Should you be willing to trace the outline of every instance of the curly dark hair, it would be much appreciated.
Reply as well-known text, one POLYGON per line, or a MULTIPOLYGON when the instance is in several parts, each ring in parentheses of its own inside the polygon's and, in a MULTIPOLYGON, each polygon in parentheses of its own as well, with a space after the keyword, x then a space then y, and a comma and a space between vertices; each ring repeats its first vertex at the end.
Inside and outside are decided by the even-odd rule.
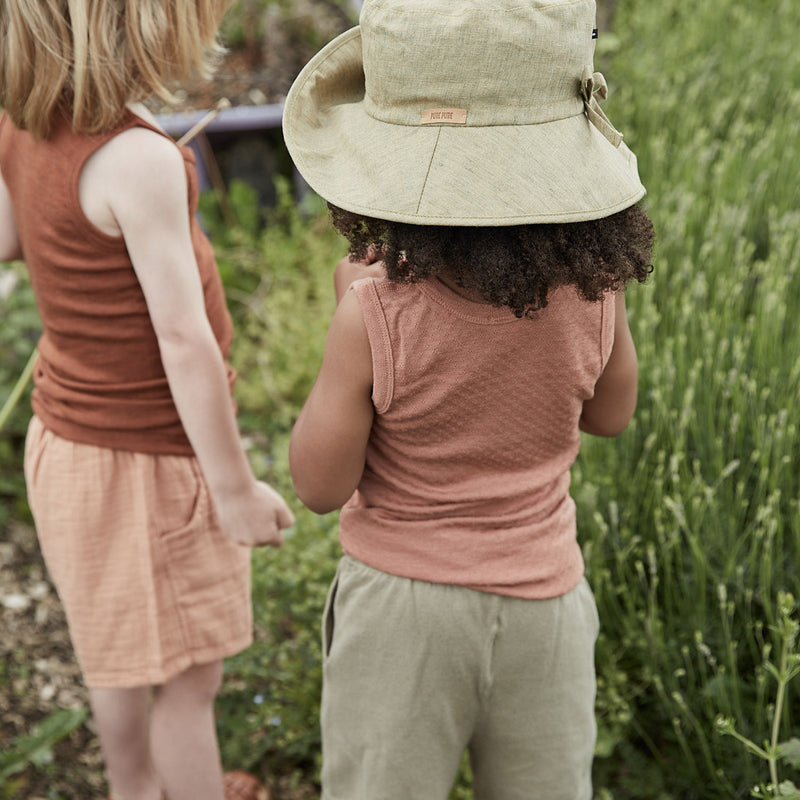
POLYGON ((462 288, 476 291, 489 304, 500 307, 508 306, 517 317, 532 317, 547 305, 549 294, 560 286, 573 285, 584 299, 597 302, 606 290, 617 290, 633 279, 643 283, 652 270, 651 257, 654 235, 652 221, 638 205, 604 218, 590 221, 494 227, 431 226, 400 223, 358 215, 329 204, 333 226, 348 240, 352 259, 363 260, 372 246, 379 248, 390 280, 400 282, 416 282, 432 276, 445 275, 462 288))

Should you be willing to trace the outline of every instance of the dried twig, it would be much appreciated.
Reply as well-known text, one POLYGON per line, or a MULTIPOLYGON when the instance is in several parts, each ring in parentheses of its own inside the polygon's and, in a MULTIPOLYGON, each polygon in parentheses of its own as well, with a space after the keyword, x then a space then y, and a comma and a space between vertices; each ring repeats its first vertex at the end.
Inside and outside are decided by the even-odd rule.
POLYGON ((227 98, 223 98, 211 109, 193 126, 181 137, 178 139, 177 144, 182 147, 187 144, 206 128, 218 115, 222 111, 230 107, 231 103, 227 98))

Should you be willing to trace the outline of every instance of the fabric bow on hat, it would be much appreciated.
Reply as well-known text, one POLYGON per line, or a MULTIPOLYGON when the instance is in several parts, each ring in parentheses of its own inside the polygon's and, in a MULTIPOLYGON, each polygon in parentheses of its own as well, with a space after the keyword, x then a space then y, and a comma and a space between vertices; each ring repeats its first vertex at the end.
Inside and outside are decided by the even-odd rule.
POLYGON ((586 116, 595 126, 615 147, 619 147, 622 142, 623 136, 611 123, 599 105, 596 95, 602 100, 606 100, 608 93, 607 83, 601 72, 592 72, 592 68, 585 66, 581 79, 581 94, 583 99, 586 116))

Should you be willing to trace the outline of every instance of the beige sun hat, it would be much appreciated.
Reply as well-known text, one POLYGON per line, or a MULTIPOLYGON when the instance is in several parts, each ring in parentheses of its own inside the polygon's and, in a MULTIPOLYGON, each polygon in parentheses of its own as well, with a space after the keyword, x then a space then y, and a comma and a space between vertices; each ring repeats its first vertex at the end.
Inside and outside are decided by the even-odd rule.
POLYGON ((606 81, 594 70, 595 0, 364 0, 359 26, 340 35, 313 57, 293 83, 285 104, 283 127, 286 144, 296 166, 311 188, 334 205, 358 214, 413 224, 491 226, 588 220, 607 216, 634 204, 646 193, 638 176, 636 159, 597 103, 607 95, 606 81))

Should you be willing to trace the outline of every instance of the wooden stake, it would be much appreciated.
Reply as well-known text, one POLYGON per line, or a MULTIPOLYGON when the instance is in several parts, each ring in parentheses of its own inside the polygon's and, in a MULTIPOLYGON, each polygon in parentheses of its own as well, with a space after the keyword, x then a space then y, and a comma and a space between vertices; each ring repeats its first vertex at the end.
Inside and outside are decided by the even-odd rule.
POLYGON ((223 98, 218 101, 216 105, 182 136, 178 139, 177 144, 182 147, 187 144, 208 126, 208 124, 216 118, 220 112, 230 107, 231 103, 227 98, 223 98))

